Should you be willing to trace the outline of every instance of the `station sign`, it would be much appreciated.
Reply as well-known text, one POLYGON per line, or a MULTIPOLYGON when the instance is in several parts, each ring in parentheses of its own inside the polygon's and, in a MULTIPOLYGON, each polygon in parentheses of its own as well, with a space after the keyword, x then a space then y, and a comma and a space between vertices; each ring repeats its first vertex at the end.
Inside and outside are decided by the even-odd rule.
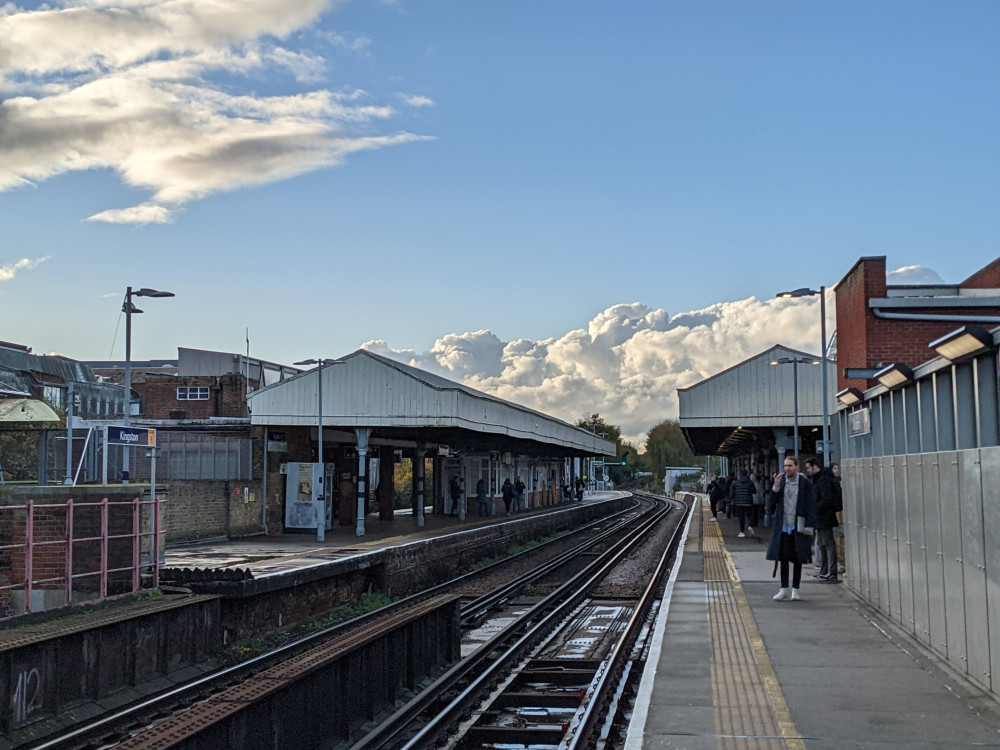
POLYGON ((870 424, 869 407, 864 407, 848 414, 848 433, 850 437, 858 437, 869 434, 871 430, 870 424))
POLYGON ((107 443, 111 445, 120 445, 154 447, 156 446, 156 429, 117 426, 109 425, 107 428, 107 443))

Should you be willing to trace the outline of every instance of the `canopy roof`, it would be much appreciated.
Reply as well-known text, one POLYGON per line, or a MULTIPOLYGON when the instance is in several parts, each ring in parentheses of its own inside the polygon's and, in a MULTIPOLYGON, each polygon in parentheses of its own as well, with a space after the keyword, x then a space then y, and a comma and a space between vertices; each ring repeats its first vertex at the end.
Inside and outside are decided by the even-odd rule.
MULTIPOLYGON (((460 445, 481 449, 526 450, 533 445, 536 450, 558 448, 557 454, 615 455, 616 444, 550 416, 481 392, 445 378, 364 350, 359 350, 322 368, 322 418, 324 427, 374 427, 374 437, 439 444, 460 445)), ((278 427, 318 425, 317 399, 318 369, 314 369, 254 392, 248 399, 252 424, 278 427)))

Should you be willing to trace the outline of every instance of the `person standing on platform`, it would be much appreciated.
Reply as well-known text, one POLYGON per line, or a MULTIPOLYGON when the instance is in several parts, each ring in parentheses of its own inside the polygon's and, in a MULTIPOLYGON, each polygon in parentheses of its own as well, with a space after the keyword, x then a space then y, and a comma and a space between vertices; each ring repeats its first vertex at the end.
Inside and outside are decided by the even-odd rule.
POLYGON ((515 479, 514 486, 515 495, 514 504, 514 514, 524 509, 524 503, 526 486, 519 476, 515 479))
POLYGON ((742 469, 730 489, 729 495, 740 526, 739 538, 743 538, 748 535, 753 536, 754 531, 751 523, 748 523, 748 519, 752 522, 753 499, 757 489, 750 479, 746 469, 742 469))
POLYGON ((711 521, 718 522, 718 517, 719 503, 724 499, 724 482, 723 477, 719 476, 709 483, 709 495, 710 507, 712 515, 711 521))
POLYGON ((784 459, 783 474, 774 474, 770 505, 775 516, 771 539, 767 550, 766 559, 778 562, 780 566, 781 587, 773 599, 779 601, 802 599, 799 590, 801 581, 802 565, 810 559, 813 531, 816 525, 816 505, 814 488, 808 478, 799 472, 799 459, 793 455, 784 459), (789 565, 792 566, 791 588, 789 588, 789 565))
POLYGON ((489 516, 488 508, 487 493, 485 480, 483 478, 479 478, 476 485, 476 493, 478 508, 478 516, 489 516))
POLYGON ((805 471, 814 484, 817 508, 817 520, 816 533, 818 544, 819 572, 815 577, 823 582, 839 583, 837 552, 834 537, 834 528, 838 525, 837 512, 842 510, 842 495, 834 474, 831 468, 824 468, 820 457, 810 457, 805 464, 805 471))
POLYGON ((505 479, 501 489, 501 492, 505 507, 505 515, 510 517, 514 503, 515 493, 513 485, 512 485, 509 477, 505 479))
POLYGON ((453 475, 450 482, 450 495, 452 504, 450 516, 458 516, 458 508, 462 493, 460 481, 458 475, 453 475))
POLYGON ((577 476, 575 487, 576 498, 577 502, 583 502, 585 487, 583 479, 577 476))

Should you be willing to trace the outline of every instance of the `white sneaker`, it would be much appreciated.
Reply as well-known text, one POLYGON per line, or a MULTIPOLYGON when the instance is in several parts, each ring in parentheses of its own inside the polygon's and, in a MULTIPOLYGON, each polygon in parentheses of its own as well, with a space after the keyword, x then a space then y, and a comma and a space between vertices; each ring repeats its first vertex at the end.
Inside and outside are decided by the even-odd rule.
POLYGON ((791 601, 797 601, 802 600, 798 588, 791 588, 791 601))
POLYGON ((754 535, 754 531, 753 527, 747 527, 747 534, 748 536, 753 537, 754 535))
POLYGON ((746 535, 742 532, 741 531, 738 535, 738 538, 745 538, 746 535))
POLYGON ((709 520, 712 522, 716 522, 719 520, 715 517, 713 517, 709 520))
POLYGON ((780 588, 777 594, 771 598, 775 601, 785 601, 789 599, 789 588, 780 588))

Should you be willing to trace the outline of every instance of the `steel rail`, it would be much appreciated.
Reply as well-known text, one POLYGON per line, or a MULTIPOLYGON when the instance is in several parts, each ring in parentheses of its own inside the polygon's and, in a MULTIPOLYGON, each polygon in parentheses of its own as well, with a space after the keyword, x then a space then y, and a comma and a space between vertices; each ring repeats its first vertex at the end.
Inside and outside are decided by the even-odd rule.
POLYGON ((589 549, 617 535, 630 525, 643 517, 641 515, 634 518, 619 518, 617 524, 605 530, 595 537, 585 540, 578 545, 543 563, 536 568, 489 593, 473 600, 462 608, 462 617, 463 623, 476 619, 487 610, 494 607, 530 583, 559 568, 589 549))
POLYGON ((572 730, 571 740, 564 745, 560 745, 560 750, 577 750, 590 742, 594 727, 600 718, 600 711, 604 706, 604 700, 612 687, 611 678, 624 670, 625 665, 647 619, 655 599, 659 597, 664 585, 664 580, 669 570, 669 562, 678 545, 683 527, 683 518, 672 533, 648 584, 642 594, 623 633, 613 651, 609 667, 601 672, 588 699, 583 702, 582 709, 570 724, 567 734, 572 730))
POLYGON ((561 619, 585 597, 587 592, 638 545, 648 533, 674 508, 665 503, 658 512, 634 529, 631 537, 619 549, 609 549, 559 587, 528 610, 520 619, 501 631, 469 656, 449 669, 436 681, 363 737, 351 745, 351 750, 364 750, 386 747, 401 737, 410 723, 489 659, 498 648, 505 647, 505 652, 469 681, 456 697, 402 746, 403 750, 410 750, 428 742, 458 715, 471 700, 496 678, 500 671, 509 668, 510 663, 547 635, 557 621, 561 619), (523 634, 517 637, 516 632, 524 627, 524 623, 531 623, 523 634), (512 645, 503 646, 513 638, 517 638, 512 645))
MULTIPOLYGON (((52 750, 91 746, 95 740, 122 733, 122 728, 144 723, 149 715, 157 715, 232 685, 310 649, 333 637, 339 637, 420 603, 428 598, 438 595, 463 582, 474 578, 528 554, 565 540, 564 535, 498 561, 479 570, 467 572, 449 581, 404 598, 384 607, 310 633, 235 665, 221 669, 147 697, 103 716, 52 735, 36 746, 34 750, 52 750)), ((635 505, 572 530, 572 534, 584 533, 611 520, 620 521, 639 506, 635 505)), ((588 547, 598 542, 595 538, 584 542, 577 547, 588 547)), ((475 608, 467 617, 475 617, 482 607, 475 608)))

